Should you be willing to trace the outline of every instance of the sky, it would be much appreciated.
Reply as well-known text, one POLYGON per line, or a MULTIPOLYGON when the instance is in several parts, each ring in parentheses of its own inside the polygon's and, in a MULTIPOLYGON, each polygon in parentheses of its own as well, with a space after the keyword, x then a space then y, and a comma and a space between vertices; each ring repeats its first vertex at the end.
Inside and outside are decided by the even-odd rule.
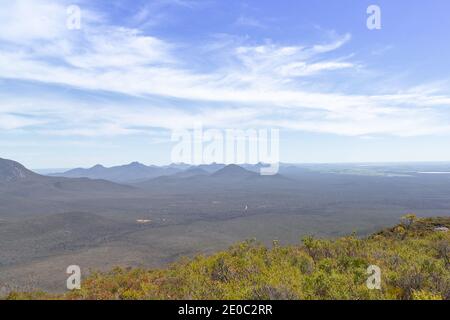
POLYGON ((260 0, 256 1, 182 0, 127 1, 123 0, 0 0, 0 157, 16 160, 31 168, 55 168, 88 167, 99 163, 109 166, 137 161, 147 164, 169 164, 174 144, 170 137, 174 131, 191 129, 199 123, 206 129, 278 129, 280 136, 280 161, 301 163, 433 161, 450 161, 450 34, 450 2, 446 0, 370 0, 313 0, 260 0), (371 4, 380 7, 380 29, 369 29, 366 22, 372 13, 366 11, 371 4))

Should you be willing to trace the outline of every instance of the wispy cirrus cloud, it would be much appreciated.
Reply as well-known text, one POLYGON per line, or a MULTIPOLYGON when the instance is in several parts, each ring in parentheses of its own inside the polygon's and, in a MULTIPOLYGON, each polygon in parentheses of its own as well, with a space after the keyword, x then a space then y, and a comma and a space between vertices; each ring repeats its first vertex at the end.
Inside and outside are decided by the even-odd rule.
MULTIPOLYGON (((4 130, 24 129, 49 134, 88 135, 112 135, 143 134, 152 128, 171 129, 190 126, 199 121, 210 127, 244 127, 267 126, 299 131, 318 132, 352 136, 375 135, 388 135, 405 136, 450 133, 447 117, 450 98, 435 86, 394 90, 373 95, 362 92, 347 92, 320 90, 321 84, 336 81, 330 74, 342 72, 349 77, 365 64, 350 57, 339 55, 339 50, 351 42, 351 34, 335 35, 327 41, 312 44, 300 43, 282 44, 268 40, 263 43, 253 43, 249 40, 229 41, 220 46, 205 44, 208 48, 208 60, 216 60, 214 67, 191 64, 203 51, 128 27, 112 25, 101 19, 86 19, 80 31, 70 31, 65 28, 66 8, 61 1, 57 6, 54 1, 29 2, 21 0, 14 5, 0 1, 8 7, 9 15, 0 16, 9 29, 0 33, 0 78, 81 90, 93 95, 106 92, 131 97, 118 103, 114 98, 94 99, 89 103, 80 103, 75 97, 40 98, 38 94, 29 94, 24 99, 14 92, 2 94, 0 104, 0 128, 4 130), (164 105, 153 102, 152 97, 169 100, 164 105), (19 110, 30 117, 13 114, 19 110), (313 82, 313 86, 305 85, 305 81, 313 82), (28 21, 19 25, 17 21, 28 21)), ((83 9, 83 13, 90 17, 100 16, 97 12, 83 9)))
POLYGON ((138 10, 131 15, 130 21, 133 26, 143 29, 156 26, 170 22, 173 22, 175 18, 174 16, 167 13, 167 9, 180 8, 192 10, 198 9, 208 5, 208 1, 188 0, 154 0, 152 1, 147 1, 139 5, 138 10))

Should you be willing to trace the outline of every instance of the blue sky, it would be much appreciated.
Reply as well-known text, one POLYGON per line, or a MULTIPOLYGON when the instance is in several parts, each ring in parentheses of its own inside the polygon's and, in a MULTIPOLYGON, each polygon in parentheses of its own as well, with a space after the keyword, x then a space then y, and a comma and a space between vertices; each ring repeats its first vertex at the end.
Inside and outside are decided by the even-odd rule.
POLYGON ((159 164, 169 163, 173 144, 170 140, 172 130, 189 129, 199 122, 206 128, 226 129, 275 128, 280 130, 280 158, 285 162, 450 161, 450 67, 449 56, 450 4, 447 0, 371 1, 356 0, 228 1, 208 0, 102 1, 0 0, 0 157, 17 160, 32 168, 91 166, 98 163, 113 165, 136 161, 159 164), (381 8, 381 30, 368 30, 366 8, 373 3, 381 8), (66 26, 68 6, 74 4, 81 8, 81 30, 69 30, 66 26))

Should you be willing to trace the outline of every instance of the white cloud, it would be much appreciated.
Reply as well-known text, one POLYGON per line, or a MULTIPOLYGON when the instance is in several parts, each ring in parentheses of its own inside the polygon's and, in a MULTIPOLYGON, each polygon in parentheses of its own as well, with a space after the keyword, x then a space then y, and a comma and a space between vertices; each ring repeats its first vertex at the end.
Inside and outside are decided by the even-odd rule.
POLYGON ((323 44, 318 44, 313 46, 312 50, 317 53, 324 53, 328 52, 333 51, 341 47, 351 40, 351 34, 347 33, 344 37, 339 38, 335 41, 331 43, 323 44))
POLYGON ((26 43, 31 40, 44 40, 55 39, 66 31, 66 7, 56 2, 46 1, 18 0, 14 1, 4 0, 0 0, 0 20, 2 23, 0 30, 0 39, 12 42, 26 43))
POLYGON ((325 61, 327 62, 323 62, 308 64, 305 62, 296 62, 284 65, 279 69, 280 75, 287 77, 293 77, 308 76, 317 74, 324 71, 330 71, 351 68, 355 67, 353 63, 345 62, 325 61))
POLYGON ((18 129, 34 125, 42 124, 42 121, 32 120, 34 119, 28 119, 24 117, 18 116, 20 115, 6 114, 0 113, 0 129, 5 130, 11 130, 18 129))
POLYGON ((63 57, 68 63, 74 67, 90 70, 102 68, 119 68, 150 65, 154 63, 160 64, 174 61, 170 56, 168 44, 156 38, 142 35, 137 30, 122 28, 101 28, 98 33, 95 29, 85 34, 84 43, 82 48, 63 57), (105 33, 110 36, 105 37, 105 33))
MULTIPOLYGON (((347 135, 365 135, 388 134, 402 136, 443 133, 449 133, 448 120, 442 108, 450 107, 450 97, 435 89, 434 85, 418 87, 396 93, 369 95, 313 90, 302 85, 303 80, 313 75, 319 86, 321 80, 326 81, 329 72, 347 72, 361 66, 347 58, 327 58, 327 54, 334 53, 352 39, 350 35, 336 36, 328 43, 309 45, 281 45, 270 42, 254 45, 236 43, 232 39, 222 46, 209 46, 208 59, 216 55, 222 64, 213 68, 197 68, 192 65, 183 47, 133 29, 102 24, 88 20, 80 31, 70 32, 61 27, 60 6, 54 6, 52 2, 43 0, 31 9, 25 5, 28 1, 20 0, 16 6, 0 0, 0 4, 8 5, 9 14, 0 16, 9 29, 0 31, 0 78, 26 80, 74 87, 92 91, 99 90, 140 97, 157 96, 186 100, 185 107, 175 104, 169 108, 149 102, 138 107, 125 103, 119 104, 113 101, 93 101, 93 105, 84 105, 72 98, 51 100, 28 93, 26 97, 17 97, 17 93, 3 93, 0 107, 0 128, 11 130, 39 125, 41 131, 50 134, 89 135, 117 135, 143 133, 150 128, 170 129, 188 127, 199 121, 210 127, 263 126, 347 135), (41 16, 47 17, 48 12, 55 12, 56 19, 41 24, 41 16), (59 127, 48 129, 45 125, 56 119, 59 127), (34 116, 29 119, 12 114, 18 111, 34 116), (23 25, 16 22, 28 18, 30 23, 23 25), (200 103, 204 107, 189 107, 200 103), (38 15, 29 17, 34 11, 38 15)), ((88 16, 96 15, 83 9, 88 16)))

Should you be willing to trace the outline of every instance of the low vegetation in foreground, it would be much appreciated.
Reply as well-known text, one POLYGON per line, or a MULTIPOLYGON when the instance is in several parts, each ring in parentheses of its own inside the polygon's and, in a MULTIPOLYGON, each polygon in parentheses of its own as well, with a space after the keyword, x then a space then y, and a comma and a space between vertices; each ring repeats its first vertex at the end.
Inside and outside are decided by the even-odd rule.
POLYGON ((412 215, 406 215, 400 224, 392 228, 383 230, 364 239, 360 239, 353 235, 333 240, 325 240, 308 237, 303 238, 300 245, 286 246, 279 246, 275 241, 272 248, 268 248, 254 241, 248 241, 234 245, 226 251, 209 256, 198 256, 193 259, 179 261, 166 269, 152 270, 117 268, 107 273, 95 273, 84 279, 81 289, 60 295, 52 295, 44 293, 11 293, 7 299, 446 299, 450 299, 450 217, 417 219, 412 215), (381 270, 381 289, 369 290, 366 284, 368 278, 367 269, 369 265, 377 265, 381 270))

